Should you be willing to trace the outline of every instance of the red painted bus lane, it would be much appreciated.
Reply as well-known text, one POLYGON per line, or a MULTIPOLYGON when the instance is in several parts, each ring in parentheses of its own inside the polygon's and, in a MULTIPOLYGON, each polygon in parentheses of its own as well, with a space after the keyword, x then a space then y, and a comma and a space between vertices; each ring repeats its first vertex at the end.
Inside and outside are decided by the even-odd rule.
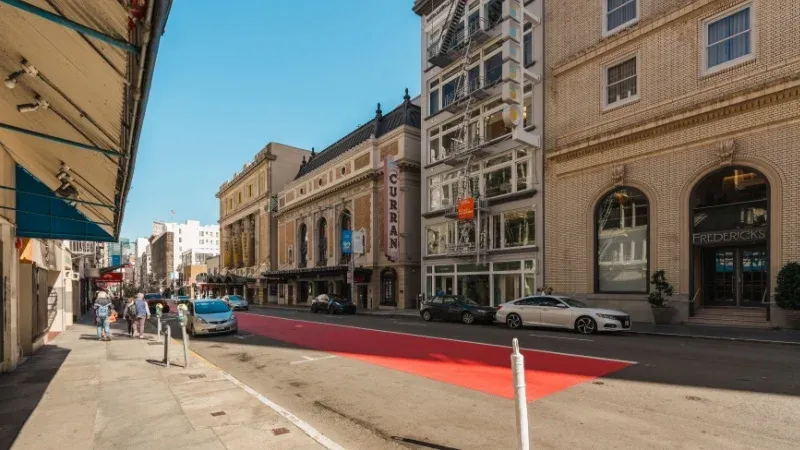
MULTIPOLYGON (((313 322, 237 313, 240 329, 262 336, 303 347, 357 360, 510 399, 514 398, 510 360, 510 348, 483 344, 313 322)), ((524 349, 528 401, 532 401, 625 368, 635 363, 524 349)))

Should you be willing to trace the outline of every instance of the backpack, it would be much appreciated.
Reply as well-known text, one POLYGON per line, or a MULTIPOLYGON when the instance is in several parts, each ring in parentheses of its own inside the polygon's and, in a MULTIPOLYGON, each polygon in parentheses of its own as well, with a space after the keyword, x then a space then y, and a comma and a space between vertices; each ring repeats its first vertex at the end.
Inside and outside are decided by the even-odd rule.
POLYGON ((106 303, 106 304, 99 305, 97 309, 97 316, 101 318, 105 318, 109 316, 110 303, 106 303))
POLYGON ((136 307, 135 303, 130 303, 126 308, 126 314, 128 319, 135 319, 137 315, 136 312, 136 307))

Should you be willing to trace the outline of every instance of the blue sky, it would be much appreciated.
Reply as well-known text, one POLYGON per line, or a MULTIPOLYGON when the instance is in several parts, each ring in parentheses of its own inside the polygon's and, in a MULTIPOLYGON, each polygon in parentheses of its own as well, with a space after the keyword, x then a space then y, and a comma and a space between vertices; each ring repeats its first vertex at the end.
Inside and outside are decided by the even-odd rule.
POLYGON ((221 183, 228 179, 270 141, 320 150, 372 117, 378 101, 386 112, 401 102, 407 86, 412 97, 420 93, 420 18, 411 11, 412 0, 360 0, 295 2, 252 0, 229 2, 196 0, 175 1, 160 48, 140 143, 135 172, 126 207, 122 236, 131 238, 150 235, 153 220, 170 220, 170 209, 176 210, 175 221, 195 219, 207 224, 218 222, 218 204, 214 195, 221 183))

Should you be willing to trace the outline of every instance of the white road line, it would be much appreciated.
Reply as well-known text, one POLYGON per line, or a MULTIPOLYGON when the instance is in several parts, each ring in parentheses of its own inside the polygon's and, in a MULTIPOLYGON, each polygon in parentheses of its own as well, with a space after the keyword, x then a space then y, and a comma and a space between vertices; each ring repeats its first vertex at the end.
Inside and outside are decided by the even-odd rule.
POLYGON ((530 334, 529 336, 533 337, 544 338, 554 339, 573 340, 577 341, 594 342, 592 339, 578 338, 559 336, 553 336, 538 334, 530 334))
POLYGON ((319 431, 284 408, 265 397, 227 372, 221 371, 225 378, 244 390, 257 399, 263 404, 269 407, 284 417, 304 432, 310 437, 328 450, 343 450, 345 449, 325 436, 319 431))
MULTIPOLYGON (((440 340, 454 342, 466 343, 491 347, 502 348, 507 349, 511 348, 510 346, 471 341, 457 339, 438 337, 426 335, 421 335, 404 332, 389 331, 349 325, 344 325, 321 322, 298 319, 292 319, 275 316, 248 313, 257 317, 268 317, 273 319, 322 325, 326 325, 334 327, 350 328, 392 334, 440 340)), ((581 358, 613 362, 617 362, 629 364, 639 364, 635 361, 610 358, 580 355, 567 353, 530 348, 520 348, 523 350, 581 358)))
POLYGON ((334 358, 337 356, 333 355, 329 355, 329 356, 314 358, 303 356, 304 360, 295 361, 288 363, 292 365, 307 363, 334 358))

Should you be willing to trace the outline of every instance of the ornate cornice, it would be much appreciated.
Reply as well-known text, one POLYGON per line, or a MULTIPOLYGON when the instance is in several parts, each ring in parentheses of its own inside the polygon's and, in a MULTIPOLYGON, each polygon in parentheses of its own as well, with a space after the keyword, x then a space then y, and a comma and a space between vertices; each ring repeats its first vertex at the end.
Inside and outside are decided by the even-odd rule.
POLYGON ((778 104, 800 98, 800 74, 795 74, 775 81, 696 105, 690 106, 633 124, 588 138, 548 151, 546 157, 549 161, 560 162, 585 156, 592 153, 629 144, 686 128, 700 125, 744 113, 774 104, 778 104))

